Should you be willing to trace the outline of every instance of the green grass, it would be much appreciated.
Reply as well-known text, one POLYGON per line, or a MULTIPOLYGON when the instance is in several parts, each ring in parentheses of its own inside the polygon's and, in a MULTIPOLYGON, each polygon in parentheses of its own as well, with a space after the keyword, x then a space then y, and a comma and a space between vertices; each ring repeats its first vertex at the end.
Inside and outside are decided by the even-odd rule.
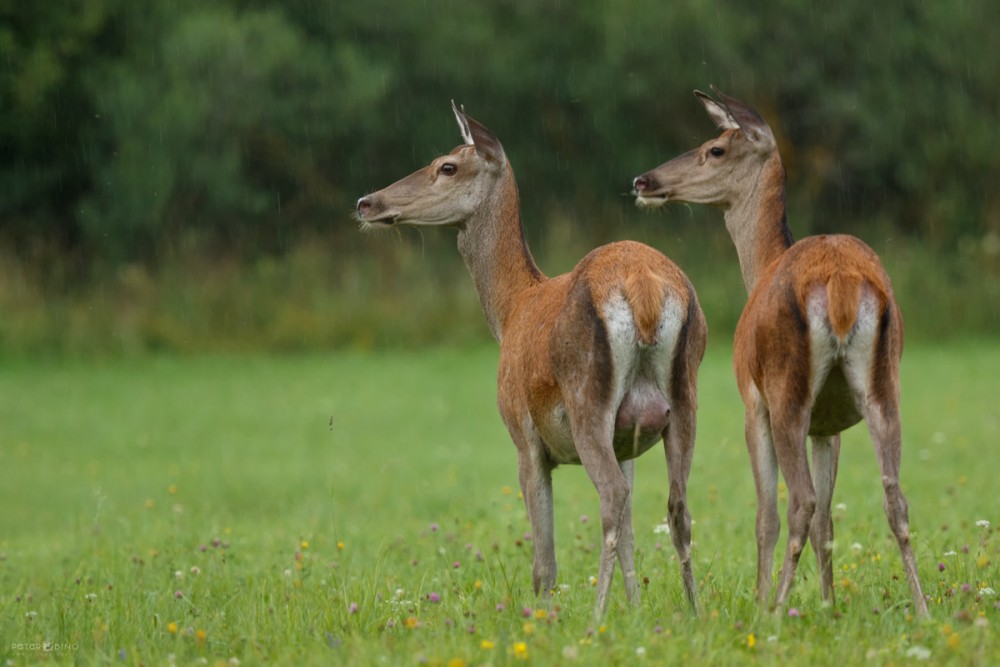
POLYGON ((5 362, 0 379, 0 655, 11 664, 56 663, 171 664, 405 664, 669 664, 917 664, 927 651, 926 664, 995 664, 1000 658, 998 596, 984 589, 1000 590, 997 537, 1000 418, 996 396, 1000 345, 909 346, 904 361, 904 483, 921 576, 934 619, 924 624, 911 618, 897 550, 882 513, 880 482, 867 434, 861 427, 846 433, 835 501, 837 603, 832 610, 821 604, 812 553, 805 553, 791 601, 800 617, 762 614, 754 603, 753 487, 742 439, 742 412, 723 345, 711 350, 701 370, 698 446, 689 485, 701 616, 687 614, 670 539, 653 531, 666 512, 665 460, 655 449, 639 460, 634 507, 638 565, 644 584, 641 608, 629 610, 617 576, 605 624, 593 629, 590 618, 600 539, 597 496, 581 468, 563 468, 555 473, 557 548, 562 586, 551 605, 538 604, 531 592, 529 527, 517 491, 515 453, 495 410, 495 348, 290 356, 147 357, 103 362, 5 362))

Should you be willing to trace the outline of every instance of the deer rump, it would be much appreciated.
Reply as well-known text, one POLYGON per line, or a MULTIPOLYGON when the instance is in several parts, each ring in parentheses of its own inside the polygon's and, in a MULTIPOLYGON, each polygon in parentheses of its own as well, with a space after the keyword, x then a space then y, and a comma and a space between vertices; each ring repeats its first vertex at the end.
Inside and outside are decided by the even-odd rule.
MULTIPOLYGON (((617 461, 632 460, 660 441, 670 421, 672 388, 687 381, 686 348, 690 321, 699 311, 692 287, 666 259, 654 272, 623 263, 601 262, 605 249, 599 249, 580 262, 584 270, 593 263, 603 267, 596 280, 585 270, 550 280, 551 288, 563 294, 562 309, 547 319, 543 331, 524 332, 528 336, 548 335, 547 358, 533 360, 534 367, 520 377, 527 378, 531 418, 553 464, 580 464, 577 448, 581 435, 572 433, 570 413, 574 405, 587 406, 584 422, 592 433, 609 433, 617 461), (677 290, 675 278, 684 289, 677 290)), ((547 299, 535 299, 535 307, 544 309, 547 299)))

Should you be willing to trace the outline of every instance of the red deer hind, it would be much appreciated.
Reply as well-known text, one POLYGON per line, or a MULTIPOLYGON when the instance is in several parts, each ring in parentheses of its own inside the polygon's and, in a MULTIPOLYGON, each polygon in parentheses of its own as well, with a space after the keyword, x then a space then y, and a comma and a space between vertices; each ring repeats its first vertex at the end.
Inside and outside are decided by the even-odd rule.
POLYGON ((823 598, 832 602, 832 499, 840 447, 840 433, 863 418, 867 423, 882 476, 885 514, 899 547, 917 615, 928 616, 910 541, 907 504, 900 487, 901 429, 899 401, 899 366, 903 345, 903 321, 888 277, 875 252, 855 237, 843 235, 814 236, 794 243, 785 218, 785 174, 772 131, 755 110, 717 91, 719 102, 696 90, 695 94, 722 132, 718 137, 634 179, 634 193, 640 206, 658 206, 674 201, 720 206, 736 249, 749 298, 735 331, 734 365, 738 387, 745 404, 745 433, 757 494, 756 534, 758 555, 757 592, 762 602, 770 595, 773 556, 780 529, 776 497, 779 467, 789 488, 788 545, 774 601, 777 608, 786 604, 800 554, 808 537, 817 556, 823 598), (812 436, 812 472, 807 459, 806 436, 812 436))
POLYGON ((514 172, 496 135, 451 104, 465 143, 389 187, 357 200, 357 214, 364 228, 404 225, 443 226, 457 229, 457 245, 473 278, 491 332, 499 343, 498 408, 518 452, 519 479, 534 539, 533 586, 536 594, 548 595, 556 584, 551 471, 560 464, 582 464, 599 493, 603 535, 594 616, 603 615, 617 557, 622 569, 628 600, 638 605, 631 513, 635 458, 663 439, 669 476, 668 516, 688 602, 696 607, 695 583, 691 563, 691 521, 686 500, 686 487, 695 442, 696 376, 706 342, 706 324, 691 283, 671 261, 653 248, 634 242, 613 243, 592 251, 569 273, 549 279, 538 270, 524 239, 514 172))

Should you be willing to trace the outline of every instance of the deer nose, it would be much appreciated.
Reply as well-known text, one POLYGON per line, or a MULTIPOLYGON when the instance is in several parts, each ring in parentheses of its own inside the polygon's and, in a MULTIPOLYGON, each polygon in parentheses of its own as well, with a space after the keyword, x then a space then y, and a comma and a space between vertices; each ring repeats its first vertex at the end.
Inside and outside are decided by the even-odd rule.
POLYGON ((634 190, 638 193, 640 193, 649 187, 649 179, 643 175, 635 178, 633 182, 634 190))
POLYGON ((369 196, 361 197, 357 202, 356 207, 358 213, 361 217, 365 217, 373 207, 373 204, 369 196))

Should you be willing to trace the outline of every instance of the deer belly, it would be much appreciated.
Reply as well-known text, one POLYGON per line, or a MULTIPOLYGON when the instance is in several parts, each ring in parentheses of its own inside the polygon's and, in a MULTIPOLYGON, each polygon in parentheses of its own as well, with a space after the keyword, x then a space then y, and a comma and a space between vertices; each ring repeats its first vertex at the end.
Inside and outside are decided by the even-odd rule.
POLYGON ((625 395, 617 411, 615 424, 614 447, 618 461, 634 458, 648 449, 659 440, 669 421, 670 408, 665 396, 653 382, 641 382, 629 390, 625 395))
POLYGON ((842 369, 838 366, 833 366, 823 386, 817 394, 813 407, 810 420, 809 435, 814 436, 826 436, 835 435, 858 423, 862 417, 856 406, 842 369))

